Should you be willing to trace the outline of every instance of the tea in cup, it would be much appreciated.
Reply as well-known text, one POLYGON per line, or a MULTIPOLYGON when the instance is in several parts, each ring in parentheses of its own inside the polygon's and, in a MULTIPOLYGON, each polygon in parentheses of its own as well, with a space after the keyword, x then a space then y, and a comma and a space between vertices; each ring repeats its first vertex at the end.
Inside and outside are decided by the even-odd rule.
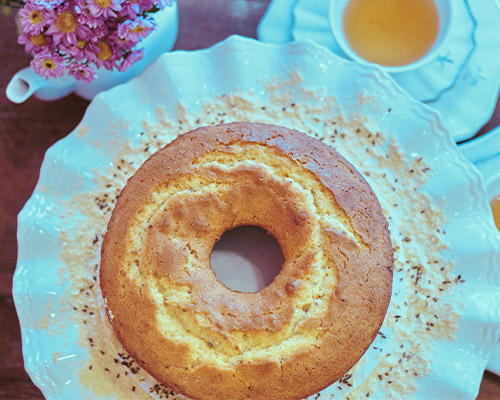
POLYGON ((341 48, 351 59, 361 62, 376 63, 389 72, 404 72, 416 69, 434 58, 445 42, 451 22, 453 0, 331 0, 329 15, 331 29, 335 39, 341 48))

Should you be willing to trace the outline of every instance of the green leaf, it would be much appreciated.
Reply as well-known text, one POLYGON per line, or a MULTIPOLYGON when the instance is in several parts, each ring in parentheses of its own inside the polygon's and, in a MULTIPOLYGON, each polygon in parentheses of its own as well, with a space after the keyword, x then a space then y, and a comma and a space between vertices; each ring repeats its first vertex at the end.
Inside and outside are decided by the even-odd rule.
POLYGON ((2 7, 2 11, 1 9, 2 14, 6 16, 10 16, 13 15, 13 11, 12 7, 10 7, 5 5, 3 6, 2 7))

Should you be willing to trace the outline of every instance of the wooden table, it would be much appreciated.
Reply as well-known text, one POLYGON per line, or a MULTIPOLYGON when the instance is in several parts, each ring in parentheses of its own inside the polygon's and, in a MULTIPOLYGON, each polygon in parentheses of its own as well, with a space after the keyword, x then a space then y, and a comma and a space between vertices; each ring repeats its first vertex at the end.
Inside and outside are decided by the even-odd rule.
MULTIPOLYGON (((88 102, 73 95, 55 102, 44 102, 31 98, 24 104, 16 105, 9 102, 4 95, 7 83, 16 71, 29 64, 30 58, 16 42, 16 32, 13 18, 1 15, 0 20, 2 31, 0 38, 0 186, 2 192, 0 196, 0 358, 0 399, 43 399, 41 393, 32 383, 24 369, 21 348, 21 336, 12 296, 12 279, 16 264, 17 252, 16 232, 17 226, 16 216, 31 194, 37 181, 44 154, 48 147, 72 131, 82 118, 88 102)), ((256 27, 270 0, 179 0, 179 12, 180 26, 178 38, 175 48, 188 50, 208 47, 232 34, 239 34, 251 37, 256 37, 256 27)), ((500 378, 486 372, 478 399, 500 399, 500 378)), ((500 107, 497 106, 494 117, 478 134, 483 133, 500 124, 500 107)))

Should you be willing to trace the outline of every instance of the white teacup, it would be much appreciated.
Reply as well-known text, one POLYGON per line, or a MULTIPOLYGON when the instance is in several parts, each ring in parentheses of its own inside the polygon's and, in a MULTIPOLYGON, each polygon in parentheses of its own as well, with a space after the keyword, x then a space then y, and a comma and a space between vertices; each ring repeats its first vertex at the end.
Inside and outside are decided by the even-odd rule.
MULTIPOLYGON (((436 58, 438 54, 445 46, 448 38, 453 17, 453 4, 455 0, 433 0, 437 8, 439 16, 439 25, 437 37, 429 51, 416 61, 407 64, 395 66, 389 66, 377 64, 388 73, 399 73, 412 71, 421 67, 436 58)), ((353 50, 349 44, 344 31, 344 26, 343 19, 345 9, 350 0, 331 0, 329 11, 329 24, 335 40, 346 55, 353 60, 361 63, 365 63, 374 64, 364 59, 353 50)))

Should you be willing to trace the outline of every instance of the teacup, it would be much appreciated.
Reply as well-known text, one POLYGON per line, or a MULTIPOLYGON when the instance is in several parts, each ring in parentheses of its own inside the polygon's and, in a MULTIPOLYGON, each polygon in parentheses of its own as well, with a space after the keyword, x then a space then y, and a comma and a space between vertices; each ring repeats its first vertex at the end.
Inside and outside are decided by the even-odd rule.
MULTIPOLYGON (((350 42, 345 29, 345 16, 346 8, 356 6, 363 1, 368 2, 372 2, 373 6, 375 0, 331 0, 329 11, 329 18, 330 28, 333 34, 335 40, 346 55, 353 60, 362 63, 376 64, 389 73, 401 73, 415 70, 423 66, 437 57, 438 53, 445 47, 448 38, 453 17, 453 0, 429 0, 430 5, 437 14, 438 20, 433 40, 428 49, 418 58, 409 62, 399 65, 388 65, 375 61, 371 61, 356 52, 350 42), (357 4, 350 3, 355 1, 357 4)), ((403 6, 405 1, 411 2, 416 0, 398 0, 397 7, 403 6)), ((356 18, 357 14, 351 15, 358 10, 351 8, 349 18, 356 18)), ((374 19, 373 24, 380 24, 380 22, 374 19)), ((383 50, 387 52, 391 50, 386 48, 383 50)), ((422 30, 428 29, 424 26, 422 30)), ((386 0, 379 0, 380 3, 386 0)))

